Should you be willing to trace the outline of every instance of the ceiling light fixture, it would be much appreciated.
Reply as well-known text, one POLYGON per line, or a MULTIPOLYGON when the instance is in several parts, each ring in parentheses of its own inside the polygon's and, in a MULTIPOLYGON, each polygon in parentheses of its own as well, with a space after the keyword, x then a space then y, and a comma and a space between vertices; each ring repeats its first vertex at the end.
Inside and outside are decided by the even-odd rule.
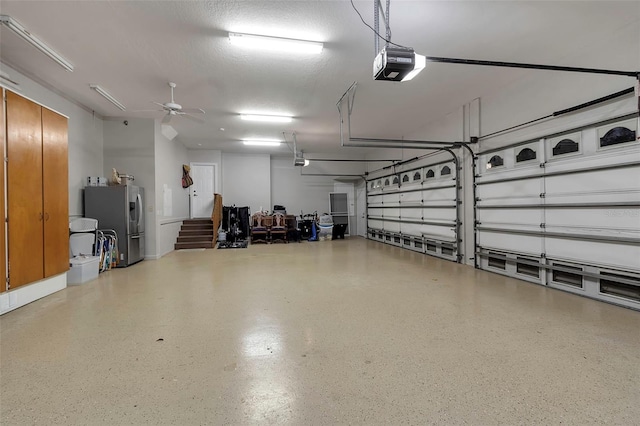
POLYGON ((0 15, 0 23, 10 29, 16 34, 53 60, 68 71, 72 72, 74 69, 73 65, 59 54, 38 38, 33 35, 18 22, 9 15, 0 15))
POLYGON ((300 53, 309 53, 318 54, 322 52, 323 48, 323 43, 312 41, 275 37, 237 33, 229 32, 229 39, 232 44, 245 47, 257 48, 267 50, 273 50, 300 53))
POLYGON ((104 89, 99 86, 94 84, 90 84, 90 88, 94 90, 110 102, 121 110, 124 111, 126 110, 126 107, 107 92, 104 89))
POLYGON ((263 115, 255 114, 240 114, 240 118, 243 120, 250 121, 271 122, 278 123, 288 123, 292 121, 292 117, 290 116, 263 115))
POLYGON ((282 141, 278 140, 262 139, 259 140, 252 139, 248 140, 243 140, 243 144, 249 146, 280 146, 282 141))

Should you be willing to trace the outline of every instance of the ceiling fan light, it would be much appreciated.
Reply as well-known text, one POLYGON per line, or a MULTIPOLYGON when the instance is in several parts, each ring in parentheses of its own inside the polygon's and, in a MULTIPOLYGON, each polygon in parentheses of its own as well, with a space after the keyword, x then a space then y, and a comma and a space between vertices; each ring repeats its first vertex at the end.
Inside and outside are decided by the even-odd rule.
POLYGON ((248 140, 243 140, 243 144, 247 146, 278 146, 282 145, 280 140, 260 139, 246 139, 248 140))
POLYGON ((264 115, 258 114, 240 114, 240 118, 243 120, 250 121, 271 122, 276 123, 289 123, 293 120, 291 116, 264 115))
POLYGON ((230 42, 235 45, 266 50, 271 50, 298 53, 307 53, 318 54, 322 52, 323 48, 323 43, 313 41, 294 39, 275 37, 247 34, 229 32, 229 38, 230 42))

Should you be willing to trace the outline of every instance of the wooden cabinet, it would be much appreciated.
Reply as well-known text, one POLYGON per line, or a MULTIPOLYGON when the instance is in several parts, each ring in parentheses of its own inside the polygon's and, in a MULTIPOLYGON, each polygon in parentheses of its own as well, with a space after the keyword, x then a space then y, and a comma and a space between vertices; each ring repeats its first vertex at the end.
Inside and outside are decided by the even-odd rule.
POLYGON ((69 238, 68 191, 68 153, 67 130, 68 123, 66 118, 43 107, 42 111, 43 159, 43 179, 42 183, 43 195, 44 217, 44 277, 61 274, 69 269, 69 250, 68 242, 69 238))
POLYGON ((31 101, 7 90, 6 99, 7 199, 7 223, 9 288, 12 289, 68 270, 68 167, 67 144, 67 119, 31 101))
MULTIPOLYGON (((2 186, 0 188, 0 212, 5 212, 5 164, 4 160, 5 156, 5 146, 6 134, 5 127, 6 123, 4 111, 4 102, 0 102, 0 135, 1 147, 0 152, 2 156, 0 163, 0 178, 2 182, 2 186)), ((3 292, 7 290, 7 284, 5 279, 6 275, 6 248, 5 244, 6 240, 6 224, 3 220, 0 224, 0 292, 3 292)))

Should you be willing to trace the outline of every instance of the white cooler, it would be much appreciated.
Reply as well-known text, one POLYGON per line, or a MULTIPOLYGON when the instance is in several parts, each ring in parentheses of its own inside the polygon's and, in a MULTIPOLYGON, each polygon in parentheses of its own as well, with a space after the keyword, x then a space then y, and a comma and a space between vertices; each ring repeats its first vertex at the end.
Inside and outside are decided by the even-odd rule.
MULTIPOLYGON (((82 284, 97 278, 99 273, 99 263, 100 257, 88 255, 92 253, 92 247, 95 240, 95 234, 87 233, 78 233, 70 235, 70 252, 73 257, 69 259, 70 265, 70 269, 67 274, 67 282, 69 285, 82 284)), ((88 221, 82 217, 76 221, 75 225, 82 224, 81 220, 88 221)), ((71 230, 75 229, 72 225, 71 230)))
POLYGON ((99 256, 91 256, 89 257, 79 257, 70 259, 70 268, 67 274, 67 283, 70 285, 74 285, 82 284, 97 278, 99 271, 99 256))

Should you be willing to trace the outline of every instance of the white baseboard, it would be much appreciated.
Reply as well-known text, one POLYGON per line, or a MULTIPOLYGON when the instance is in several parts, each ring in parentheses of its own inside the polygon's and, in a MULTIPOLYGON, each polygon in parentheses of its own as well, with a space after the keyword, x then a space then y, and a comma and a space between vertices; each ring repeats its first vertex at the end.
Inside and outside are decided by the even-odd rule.
POLYGON ((145 255, 145 260, 156 260, 160 258, 162 256, 160 255, 145 255))
POLYGON ((61 290, 67 287, 67 274, 65 273, 17 288, 4 293, 0 294, 0 315, 4 314, 34 301, 61 290))

